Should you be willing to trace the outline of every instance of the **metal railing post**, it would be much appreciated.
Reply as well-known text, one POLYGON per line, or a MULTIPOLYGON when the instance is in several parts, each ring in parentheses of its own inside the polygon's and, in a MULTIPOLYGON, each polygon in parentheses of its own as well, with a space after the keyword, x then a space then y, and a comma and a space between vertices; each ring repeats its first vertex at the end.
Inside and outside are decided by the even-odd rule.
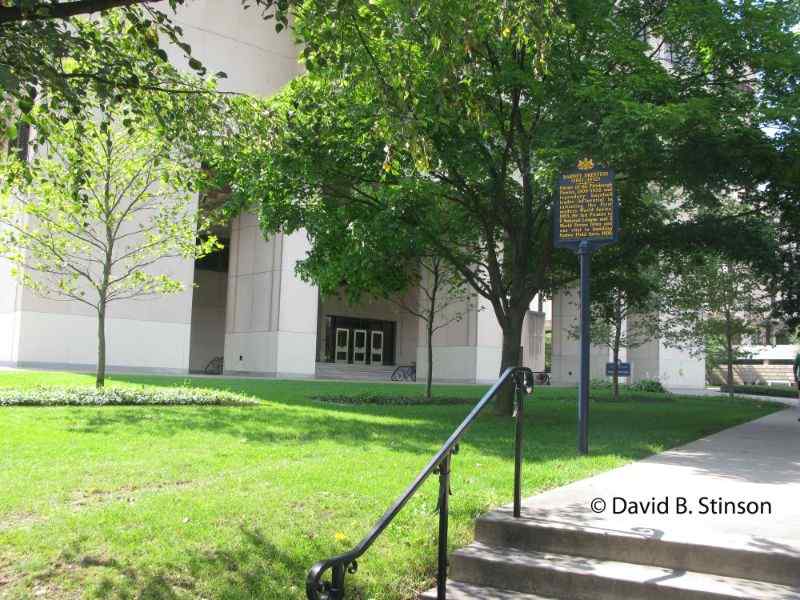
POLYGON ((328 598, 331 600, 344 600, 344 589, 345 569, 345 565, 336 565, 332 568, 331 587, 329 591, 328 598))
POLYGON ((444 457, 439 466, 439 523, 438 548, 437 593, 437 600, 446 600, 447 570, 448 531, 449 509, 450 481, 450 466, 452 453, 448 452, 444 457))
POLYGON ((521 517, 521 478, 522 456, 523 434, 523 398, 522 385, 518 378, 515 378, 515 460, 514 483, 514 500, 513 513, 515 518, 521 517))

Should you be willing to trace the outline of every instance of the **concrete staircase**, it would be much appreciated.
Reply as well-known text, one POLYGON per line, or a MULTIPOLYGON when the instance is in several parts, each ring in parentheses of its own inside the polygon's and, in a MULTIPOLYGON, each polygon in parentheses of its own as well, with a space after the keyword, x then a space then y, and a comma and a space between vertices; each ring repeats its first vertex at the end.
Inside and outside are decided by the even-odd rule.
MULTIPOLYGON (((523 519, 515 519, 506 508, 484 515, 476 524, 476 542, 451 556, 447 598, 451 600, 540 600, 549 599, 572 600, 800 600, 800 557, 796 552, 773 545, 758 546, 733 540, 705 539, 701 536, 694 542, 672 541, 648 534, 636 535, 629 531, 595 528, 539 518, 523 513, 523 519)), ((437 597, 435 589, 422 594, 422 600, 432 600, 437 597)))
POLYGON ((338 363, 316 363, 316 379, 370 381, 390 381, 391 376, 396 368, 395 366, 373 365, 362 365, 338 363))

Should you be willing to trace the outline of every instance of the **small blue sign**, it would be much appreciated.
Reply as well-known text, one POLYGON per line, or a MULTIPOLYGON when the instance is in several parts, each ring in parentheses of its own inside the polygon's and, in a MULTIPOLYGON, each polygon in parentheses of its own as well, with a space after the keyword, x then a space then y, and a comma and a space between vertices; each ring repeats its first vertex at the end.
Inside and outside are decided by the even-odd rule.
MULTIPOLYGON (((618 376, 623 377, 631 377, 631 363, 627 362, 618 362, 618 376)), ((614 363, 610 362, 606 364, 606 376, 613 376, 614 372, 614 363)))

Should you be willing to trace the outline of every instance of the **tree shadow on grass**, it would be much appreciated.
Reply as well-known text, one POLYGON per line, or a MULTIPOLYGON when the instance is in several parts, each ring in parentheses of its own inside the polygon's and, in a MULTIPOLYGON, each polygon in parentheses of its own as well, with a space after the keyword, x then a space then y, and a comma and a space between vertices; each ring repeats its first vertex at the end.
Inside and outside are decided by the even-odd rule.
MULTIPOLYGON (((123 600, 184 600, 188 598, 224 598, 228 600, 249 600, 255 598, 270 600, 291 600, 305 598, 305 577, 311 562, 321 557, 332 555, 334 551, 311 539, 305 539, 298 549, 294 547, 282 548, 258 528, 240 525, 238 539, 232 544, 195 551, 184 557, 180 564, 164 564, 156 569, 129 565, 115 560, 102 562, 102 574, 91 595, 96 598, 123 600), (210 589, 205 589, 201 582, 210 582, 210 589)), ((348 583, 348 598, 365 597, 351 579, 348 583)))
MULTIPOLYGON (((144 436, 168 438, 194 432, 210 433, 253 445, 307 447, 312 454, 316 444, 324 442, 366 453, 381 448, 430 458, 468 413, 471 406, 415 406, 335 405, 307 400, 295 402, 270 402, 256 406, 234 407, 203 406, 155 407, 85 407, 70 410, 70 432, 114 436, 126 428, 142 431, 144 436)), ((638 459, 762 414, 765 409, 757 407, 730 406, 720 413, 718 403, 693 400, 688 402, 630 404, 596 403, 592 406, 591 441, 593 455, 611 455, 628 459, 638 459)), ((542 400, 534 395, 525 401, 525 462, 532 463, 575 458, 575 403, 555 398, 542 400)), ((463 446, 483 455, 509 461, 513 458, 513 420, 508 417, 495 417, 489 407, 464 435, 463 446)), ((407 473, 409 481, 415 473, 407 473)), ((482 391, 476 387, 476 396, 482 391)))
MULTIPOLYGON (((118 435, 120 428, 139 428, 148 436, 170 437, 191 432, 208 432, 255 444, 312 446, 321 441, 334 443, 344 448, 365 449, 377 445, 393 451, 432 456, 467 414, 469 406, 405 407, 382 412, 381 407, 316 407, 313 411, 263 405, 250 407, 103 407, 72 412, 70 431, 96 435, 118 435)), ((570 406, 559 403, 548 403, 526 411, 525 460, 538 461, 574 457, 574 412, 570 406)), ((605 430, 597 440, 596 450, 601 453, 610 453, 635 459, 651 454, 653 445, 665 439, 659 428, 650 432, 634 414, 623 418, 616 416, 605 426, 606 418, 596 420, 605 430)), ((463 445, 486 455, 511 460, 513 456, 513 419, 486 414, 480 416, 463 438, 463 445)))

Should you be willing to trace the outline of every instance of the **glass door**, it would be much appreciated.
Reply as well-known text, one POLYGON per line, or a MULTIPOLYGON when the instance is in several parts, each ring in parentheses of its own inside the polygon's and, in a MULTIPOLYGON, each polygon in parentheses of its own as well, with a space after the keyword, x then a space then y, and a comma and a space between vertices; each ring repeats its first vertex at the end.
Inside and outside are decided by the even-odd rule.
POLYGON ((379 365, 383 363, 383 331, 371 331, 371 339, 370 362, 379 365))
POLYGON ((354 337, 353 340, 353 364, 365 364, 367 357, 367 330, 363 329, 354 329, 353 332, 354 337))
POLYGON ((349 344, 350 330, 345 328, 337 328, 336 331, 335 342, 336 340, 335 349, 335 362, 340 363, 348 363, 348 348, 349 344))

